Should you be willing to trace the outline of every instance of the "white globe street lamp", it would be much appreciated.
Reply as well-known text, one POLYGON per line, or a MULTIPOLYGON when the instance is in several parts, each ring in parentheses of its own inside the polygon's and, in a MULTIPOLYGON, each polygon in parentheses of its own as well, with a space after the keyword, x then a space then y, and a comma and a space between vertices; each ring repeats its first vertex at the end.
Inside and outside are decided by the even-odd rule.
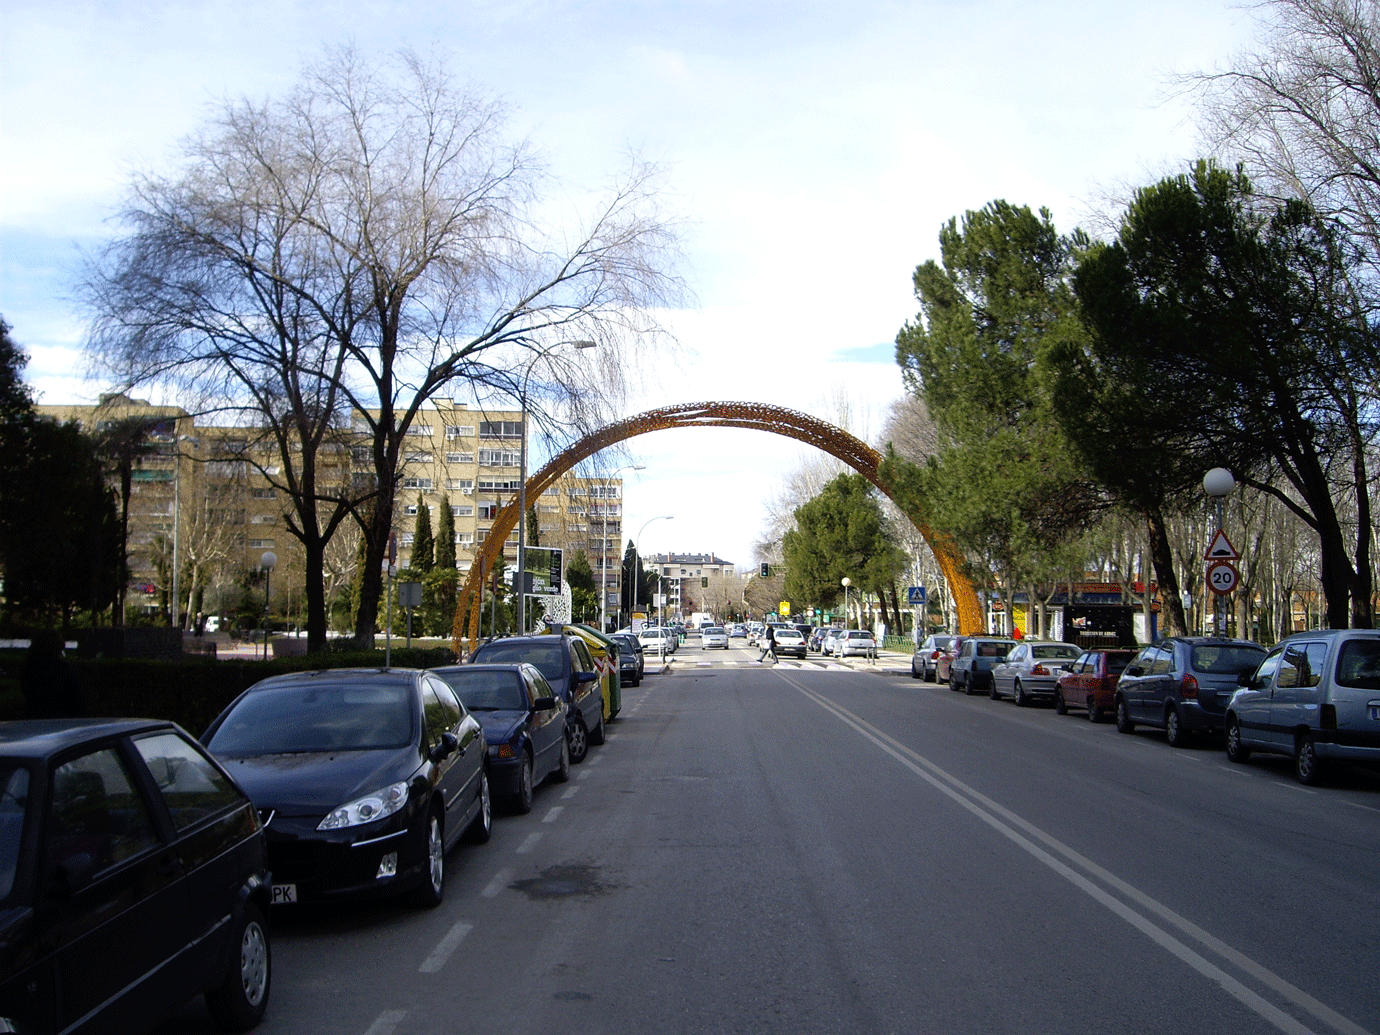
POLYGON ((839 582, 844 589, 845 595, 845 606, 844 611, 845 629, 851 628, 848 603, 848 590, 851 585, 851 579, 848 577, 843 577, 839 582))

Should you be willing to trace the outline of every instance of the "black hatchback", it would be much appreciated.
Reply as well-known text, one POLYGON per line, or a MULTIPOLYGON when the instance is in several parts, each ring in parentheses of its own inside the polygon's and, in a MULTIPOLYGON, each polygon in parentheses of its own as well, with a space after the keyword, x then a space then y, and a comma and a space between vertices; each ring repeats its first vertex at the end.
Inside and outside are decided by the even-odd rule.
POLYGON ((275 904, 350 897, 382 897, 410 891, 421 906, 438 906, 444 894, 444 856, 464 834, 477 844, 490 837, 492 813, 484 733, 440 677, 414 669, 339 669, 301 672, 265 679, 246 690, 207 728, 202 741, 250 795, 264 820, 275 904))
POLYGON ((1117 728, 1124 733, 1132 733, 1138 723, 1164 729, 1170 746, 1185 747, 1192 733, 1223 730, 1227 702, 1236 691, 1240 674, 1253 672, 1267 653, 1262 646, 1252 641, 1228 637, 1168 637, 1144 648, 1130 661, 1117 682, 1114 704, 1117 728))
POLYGON ((227 1030, 246 1030, 263 1018, 270 991, 269 895, 264 834, 251 801, 218 764, 175 724, 153 720, 37 720, 0 723, 0 1031, 110 1033, 144 1031, 194 995, 203 993, 214 1021, 227 1030))

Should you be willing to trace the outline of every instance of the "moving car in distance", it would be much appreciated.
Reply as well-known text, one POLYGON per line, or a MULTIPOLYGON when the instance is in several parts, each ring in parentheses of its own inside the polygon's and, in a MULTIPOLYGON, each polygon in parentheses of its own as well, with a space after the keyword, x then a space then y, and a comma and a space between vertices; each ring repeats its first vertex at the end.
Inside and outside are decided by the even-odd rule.
POLYGON ((267 1009, 271 984, 271 952, 267 917, 270 903, 264 832, 252 802, 215 761, 175 724, 153 720, 35 720, 0 723, 0 1031, 45 1035, 54 1032, 141 1032, 153 1027, 169 1012, 201 993, 216 1025, 240 1032, 258 1024, 267 1009))
POLYGON ((1066 714, 1069 708, 1085 708, 1088 720, 1096 724, 1113 712, 1117 680, 1136 653, 1136 649, 1096 649, 1083 652, 1056 680, 1055 709, 1059 715, 1066 714))
POLYGON ((1036 700, 1054 700, 1056 682, 1067 666, 1079 657, 1080 651, 1075 645, 1058 641, 1043 641, 1026 639, 1010 650, 1005 658, 993 667, 989 696, 994 700, 1008 694, 1019 707, 1024 707, 1036 700))
POLYGON ((559 783, 569 781, 571 761, 566 733, 567 708, 537 669, 528 663, 510 664, 472 664, 438 667, 430 671, 445 681, 466 708, 482 724, 487 749, 487 767, 493 796, 507 802, 514 813, 525 814, 532 809, 534 788, 549 776, 559 783))
POLYGON ((1245 763, 1253 750, 1293 756, 1296 779, 1306 785, 1321 783, 1333 761, 1380 764, 1380 630, 1332 629, 1295 633, 1273 647, 1253 672, 1244 676, 1228 704, 1225 720, 1227 755, 1232 762, 1245 763))
POLYGON ((775 652, 778 658, 782 656, 792 655, 803 660, 806 655, 806 648, 805 639, 798 630, 791 626, 778 626, 774 628, 775 652))
POLYGON ((264 823, 275 904, 409 893, 420 906, 436 907, 444 896, 444 856, 465 834, 475 843, 487 842, 491 828, 491 800, 482 729, 440 677, 413 669, 337 669, 300 672, 263 679, 235 699, 203 734, 203 743, 251 797, 264 823))
POLYGON ((727 632, 723 626, 708 625, 701 628, 700 632, 702 649, 720 648, 727 650, 729 646, 727 632))

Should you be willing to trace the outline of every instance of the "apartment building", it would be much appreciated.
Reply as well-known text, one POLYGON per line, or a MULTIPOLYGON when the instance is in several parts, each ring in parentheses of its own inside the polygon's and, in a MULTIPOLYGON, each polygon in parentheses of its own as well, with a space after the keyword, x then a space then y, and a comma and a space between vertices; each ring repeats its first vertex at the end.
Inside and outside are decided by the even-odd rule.
MULTIPOLYGON (((156 612, 166 591, 174 555, 207 588, 237 586, 245 572, 260 570, 265 551, 277 555, 273 579, 275 610, 292 610, 294 589, 300 606, 301 552, 286 526, 292 504, 273 483, 282 471, 249 429, 200 424, 183 409, 112 394, 95 406, 40 406, 38 412, 61 421, 75 421, 90 434, 106 434, 124 426, 137 432, 129 445, 129 565, 133 576, 128 607, 156 612)), ((438 530, 440 506, 449 505, 455 528, 457 568, 468 571, 498 512, 519 495, 524 429, 521 411, 476 409, 452 400, 439 400, 421 411, 407 434, 394 520, 399 542, 399 566, 410 563, 420 507, 428 509, 433 536, 438 530)), ((602 573, 608 608, 617 610, 621 580, 621 480, 568 476, 534 500, 541 544, 586 552, 597 579, 602 573)), ((317 459, 321 486, 329 488, 372 477, 367 453, 348 435, 324 446, 317 459)), ((327 583, 347 585, 355 562, 359 531, 347 522, 328 548, 327 583)), ((506 562, 516 562, 518 531, 513 530, 503 548, 506 562)), ((358 435, 368 428, 362 416, 352 421, 350 431, 358 435)), ((184 608, 197 583, 179 588, 184 608)), ((220 606, 212 594, 205 605, 209 612, 220 606)))
POLYGON ((668 614, 687 614, 693 611, 707 609, 701 606, 711 595, 699 591, 712 587, 715 591, 713 604, 722 606, 717 598, 723 596, 722 583, 725 578, 735 578, 735 563, 720 558, 714 553, 665 553, 650 555, 645 561, 646 567, 656 569, 662 576, 662 593, 665 598, 665 608, 668 614), (705 579, 709 581, 710 587, 702 585, 705 579))

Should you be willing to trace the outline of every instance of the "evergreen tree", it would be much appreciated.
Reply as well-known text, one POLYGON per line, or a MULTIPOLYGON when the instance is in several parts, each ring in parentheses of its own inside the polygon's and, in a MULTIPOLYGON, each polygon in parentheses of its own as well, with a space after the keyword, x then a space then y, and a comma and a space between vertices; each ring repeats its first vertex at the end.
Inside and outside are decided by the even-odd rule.
POLYGON ((424 574, 432 570, 434 566, 434 543, 430 519, 430 511, 423 497, 419 493, 413 544, 409 564, 414 571, 424 574))

